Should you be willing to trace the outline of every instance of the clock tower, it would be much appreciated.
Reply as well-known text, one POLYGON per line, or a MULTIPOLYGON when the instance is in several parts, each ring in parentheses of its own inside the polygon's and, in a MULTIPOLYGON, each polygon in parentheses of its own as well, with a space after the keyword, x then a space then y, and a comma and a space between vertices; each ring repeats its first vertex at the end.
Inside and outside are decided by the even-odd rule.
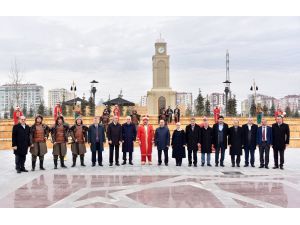
POLYGON ((167 53, 167 43, 161 38, 155 42, 155 53, 152 58, 153 83, 153 87, 152 87, 151 91, 148 91, 147 96, 147 110, 149 115, 157 115, 162 108, 166 108, 169 106, 174 109, 175 107, 176 96, 176 92, 172 91, 170 86, 169 67, 169 60, 170 56, 167 53))

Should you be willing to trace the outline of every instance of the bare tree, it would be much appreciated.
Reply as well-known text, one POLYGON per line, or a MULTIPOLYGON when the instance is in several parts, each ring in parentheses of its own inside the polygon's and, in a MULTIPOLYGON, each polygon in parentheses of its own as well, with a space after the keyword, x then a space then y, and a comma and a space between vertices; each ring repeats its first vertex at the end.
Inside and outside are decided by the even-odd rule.
POLYGON ((23 78, 23 76, 21 75, 19 66, 17 62, 16 58, 15 58, 11 65, 11 71, 10 69, 9 79, 10 79, 9 83, 13 88, 14 91, 12 99, 9 101, 11 101, 11 105, 13 105, 14 100, 16 101, 17 105, 20 105, 21 95, 21 85, 23 78))

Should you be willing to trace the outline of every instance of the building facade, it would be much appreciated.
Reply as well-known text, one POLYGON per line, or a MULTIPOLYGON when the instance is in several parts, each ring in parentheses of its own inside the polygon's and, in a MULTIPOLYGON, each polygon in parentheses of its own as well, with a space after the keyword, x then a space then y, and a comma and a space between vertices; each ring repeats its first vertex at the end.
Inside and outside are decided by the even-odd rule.
POLYGON ((17 85, 13 84, 6 84, 1 86, 0 87, 0 113, 1 117, 3 117, 5 113, 9 113, 10 109, 13 105, 14 109, 16 106, 20 106, 22 110, 23 109, 26 108, 28 112, 29 111, 31 107, 35 113, 41 102, 44 102, 44 89, 42 86, 35 84, 21 84, 17 85))
POLYGON ((62 103, 64 99, 66 102, 74 97, 71 92, 70 92, 63 88, 59 88, 57 89, 52 89, 48 91, 48 106, 50 109, 54 109, 54 108, 58 102, 62 103))

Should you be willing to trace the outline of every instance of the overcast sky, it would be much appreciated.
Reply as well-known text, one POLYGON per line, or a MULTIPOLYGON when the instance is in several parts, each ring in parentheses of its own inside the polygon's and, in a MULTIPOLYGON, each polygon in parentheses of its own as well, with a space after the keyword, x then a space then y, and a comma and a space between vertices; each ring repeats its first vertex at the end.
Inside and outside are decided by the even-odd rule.
POLYGON ((230 76, 232 83, 232 90, 240 102, 250 93, 249 89, 254 78, 259 88, 259 93, 270 95, 279 98, 289 94, 300 94, 300 17, 0 17, 0 85, 9 82, 8 76, 12 61, 16 58, 26 82, 35 83, 45 86, 45 98, 49 89, 56 88, 65 88, 69 89, 73 80, 77 83, 78 93, 81 97, 83 93, 89 95, 90 81, 94 79, 99 81, 97 99, 102 98, 106 101, 110 93, 112 99, 117 96, 121 88, 126 99, 137 102, 152 86, 152 63, 151 58, 154 53, 154 44, 160 33, 168 44, 168 53, 170 57, 170 80, 172 88, 176 91, 182 91, 193 92, 195 98, 200 87, 204 95, 214 92, 223 92, 224 88, 222 83, 225 79, 225 55, 228 48, 230 55, 230 76))

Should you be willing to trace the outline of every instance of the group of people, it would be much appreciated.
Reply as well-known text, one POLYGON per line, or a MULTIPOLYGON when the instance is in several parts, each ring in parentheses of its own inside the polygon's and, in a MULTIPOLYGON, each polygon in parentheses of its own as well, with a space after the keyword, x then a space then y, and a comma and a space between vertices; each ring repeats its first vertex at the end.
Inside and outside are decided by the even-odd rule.
POLYGON ((19 123, 14 125, 12 133, 12 145, 15 156, 16 169, 18 173, 24 172, 28 172, 24 166, 28 149, 32 156, 32 171, 36 169, 37 158, 39 158, 39 168, 44 171, 44 156, 47 152, 47 146, 46 142, 50 135, 53 147, 53 155, 54 169, 58 169, 58 160, 62 168, 66 168, 65 162, 65 158, 67 151, 67 145, 70 144, 72 153, 72 167, 75 167, 77 159, 79 156, 81 166, 85 166, 84 159, 86 151, 86 144, 89 144, 92 155, 92 166, 98 165, 103 166, 103 160, 102 153, 104 150, 104 143, 107 141, 109 145, 109 166, 120 166, 119 159, 119 151, 122 146, 123 158, 122 166, 127 163, 127 157, 130 165, 133 165, 134 142, 138 142, 141 153, 141 165, 152 164, 152 151, 153 145, 157 148, 158 154, 158 165, 162 165, 162 157, 164 157, 164 164, 168 167, 169 159, 169 149, 172 148, 172 157, 176 162, 176 166, 181 166, 187 150, 188 165, 197 167, 198 163, 197 154, 201 152, 201 166, 211 166, 211 153, 215 151, 215 167, 219 166, 224 167, 225 152, 228 147, 232 166, 240 167, 242 153, 244 148, 245 160, 244 167, 255 166, 255 151, 257 147, 259 148, 260 160, 260 168, 269 168, 269 156, 270 148, 273 147, 274 157, 274 169, 278 168, 283 169, 284 161, 284 152, 289 142, 289 126, 283 122, 281 115, 276 118, 276 122, 271 127, 267 125, 266 117, 262 119, 262 125, 259 127, 253 123, 253 119, 249 118, 247 123, 242 126, 239 125, 239 120, 235 118, 231 127, 226 124, 223 116, 219 116, 217 122, 211 128, 206 117, 200 125, 196 124, 195 118, 191 118, 190 124, 182 130, 180 122, 176 122, 176 128, 172 135, 164 119, 159 120, 159 127, 155 130, 149 122, 149 117, 143 116, 141 124, 137 126, 132 121, 132 116, 126 117, 126 122, 121 125, 118 116, 114 115, 111 123, 108 124, 107 129, 100 122, 100 117, 94 117, 92 126, 85 126, 81 117, 76 118, 74 125, 70 126, 64 122, 64 118, 60 115, 55 119, 55 124, 51 127, 43 123, 43 116, 37 115, 34 123, 30 128, 26 123, 26 117, 20 116, 19 123))
POLYGON ((164 120, 166 124, 171 124, 173 120, 173 114, 174 116, 175 125, 178 122, 180 122, 180 110, 178 106, 178 104, 174 110, 173 111, 169 105, 167 109, 163 108, 160 109, 159 115, 158 117, 159 121, 162 120, 164 120))

